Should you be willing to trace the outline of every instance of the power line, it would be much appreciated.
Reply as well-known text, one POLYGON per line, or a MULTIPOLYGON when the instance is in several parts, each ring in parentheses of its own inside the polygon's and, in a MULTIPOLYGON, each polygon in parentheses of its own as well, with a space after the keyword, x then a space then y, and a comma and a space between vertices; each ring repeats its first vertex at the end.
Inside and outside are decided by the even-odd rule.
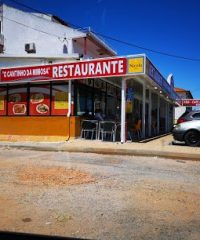
POLYGON ((173 54, 160 51, 159 51, 152 49, 137 45, 132 43, 117 39, 113 37, 100 33, 93 31, 91 31, 95 34, 114 41, 117 42, 127 45, 131 47, 142 49, 148 51, 162 55, 163 55, 176 58, 183 59, 183 60, 198 61, 199 63, 200 59, 196 58, 191 58, 177 55, 173 54))
MULTIPOLYGON (((7 0, 13 2, 20 6, 25 7, 25 8, 33 11, 44 15, 48 17, 49 17, 49 14, 46 13, 34 8, 19 2, 15 0, 7 0)), ((78 29, 83 29, 83 27, 77 26, 68 22, 67 23, 72 26, 73 26, 78 29)), ((40 17, 39 15, 38 17, 40 17)))
POLYGON ((27 25, 14 20, 6 17, 4 15, 4 18, 8 20, 16 23, 23 26, 34 30, 48 35, 53 36, 57 38, 62 38, 60 36, 53 34, 40 30, 39 30, 36 28, 31 27, 27 25))
MULTIPOLYGON (((126 45, 130 47, 141 49, 147 51, 158 54, 162 55, 179 59, 192 61, 195 62, 200 62, 200 59, 198 58, 191 58, 183 56, 177 55, 170 53, 165 52, 156 50, 142 46, 132 43, 122 40, 115 38, 111 36, 105 35, 105 34, 93 31, 90 31, 93 33, 104 38, 109 39, 116 42, 126 45)), ((39 13, 41 13, 49 17, 49 15, 36 9, 29 6, 21 3, 15 0, 8 0, 22 6, 28 9, 35 11, 39 13)), ((84 28, 79 26, 69 23, 71 22, 68 22, 70 25, 78 29, 82 29, 84 28)), ((35 28, 34 30, 36 30, 35 28)))

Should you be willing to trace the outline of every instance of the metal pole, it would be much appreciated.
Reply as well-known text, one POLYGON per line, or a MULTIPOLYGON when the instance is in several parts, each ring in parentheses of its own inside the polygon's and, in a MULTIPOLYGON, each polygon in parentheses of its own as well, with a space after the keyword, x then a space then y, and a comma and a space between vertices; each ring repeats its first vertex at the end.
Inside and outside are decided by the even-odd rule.
POLYGON ((121 87, 122 85, 121 92, 121 143, 125 143, 126 139, 126 135, 125 131, 126 127, 125 128, 126 116, 126 81, 123 77, 122 80, 121 87))
POLYGON ((166 115, 165 113, 166 118, 165 127, 165 131, 168 132, 169 130, 169 104, 170 103, 166 102, 166 115))
POLYGON ((144 83, 143 84, 143 93, 142 108, 142 137, 145 138, 145 116, 146 102, 146 87, 144 83))
POLYGON ((160 97, 158 93, 157 98, 157 134, 161 133, 160 132, 160 97))
POLYGON ((169 131, 168 130, 168 126, 167 128, 168 124, 168 104, 169 103, 165 102, 165 132, 169 131))
POLYGON ((71 85, 72 87, 71 80, 69 80, 68 89, 68 110, 67 117, 70 117, 71 113, 71 94, 72 89, 71 85))
POLYGON ((148 119, 149 119, 148 124, 148 136, 150 137, 152 133, 152 93, 150 89, 149 90, 149 104, 148 119))

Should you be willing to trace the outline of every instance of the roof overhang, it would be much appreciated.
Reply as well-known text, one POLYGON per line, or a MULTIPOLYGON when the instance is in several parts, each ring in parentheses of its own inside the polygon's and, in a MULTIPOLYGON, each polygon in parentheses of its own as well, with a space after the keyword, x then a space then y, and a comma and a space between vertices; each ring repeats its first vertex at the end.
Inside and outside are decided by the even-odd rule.
POLYGON ((1 79, 0 83, 4 84, 11 83, 28 82, 51 81, 64 80, 64 81, 72 79, 74 80, 88 78, 100 78, 123 77, 129 79, 139 76, 146 78, 151 86, 155 88, 159 88, 168 98, 175 100, 179 98, 173 88, 160 73, 146 56, 145 54, 141 54, 137 55, 134 55, 118 57, 101 58, 97 59, 89 60, 73 61, 53 64, 49 65, 31 66, 27 66, 11 68, 7 68, 1 69, 1 79))
POLYGON ((45 55, 46 56, 40 55, 11 55, 5 54, 1 55, 0 53, 0 58, 3 59, 15 59, 13 58, 21 59, 19 58, 24 59, 53 59, 58 60, 62 59, 63 61, 65 60, 74 59, 72 60, 77 59, 81 58, 80 57, 78 53, 74 53, 75 54, 56 55, 58 56, 54 55, 47 55, 49 56, 45 55))

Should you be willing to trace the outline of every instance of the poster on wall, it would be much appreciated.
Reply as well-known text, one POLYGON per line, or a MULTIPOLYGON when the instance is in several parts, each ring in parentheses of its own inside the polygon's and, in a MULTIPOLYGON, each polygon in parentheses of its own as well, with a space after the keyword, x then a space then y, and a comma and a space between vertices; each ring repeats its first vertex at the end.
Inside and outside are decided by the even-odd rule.
POLYGON ((8 115, 15 115, 22 116, 27 114, 27 88, 25 87, 11 87, 10 89, 9 87, 8 98, 8 115))
POLYGON ((6 93, 6 88, 0 88, 0 115, 6 115, 6 95, 7 91, 6 93))
POLYGON ((52 90, 52 97, 51 110, 51 114, 54 115, 67 115, 68 111, 68 85, 53 85, 52 90))
POLYGON ((48 85, 40 85, 42 86, 33 87, 35 86, 30 87, 30 100, 29 104, 30 110, 29 108, 30 115, 49 115, 50 113, 50 86, 48 85))

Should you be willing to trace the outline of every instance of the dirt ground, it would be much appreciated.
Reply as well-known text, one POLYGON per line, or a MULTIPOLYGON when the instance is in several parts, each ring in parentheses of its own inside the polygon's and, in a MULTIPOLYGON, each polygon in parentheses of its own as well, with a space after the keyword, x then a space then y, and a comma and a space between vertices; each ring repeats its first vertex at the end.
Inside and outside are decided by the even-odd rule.
POLYGON ((198 162, 153 158, 118 156, 108 156, 92 154, 82 154, 55 152, 39 152, 1 148, 0 157, 0 230, 34 233, 93 239, 175 239, 200 240, 200 163, 198 162))

